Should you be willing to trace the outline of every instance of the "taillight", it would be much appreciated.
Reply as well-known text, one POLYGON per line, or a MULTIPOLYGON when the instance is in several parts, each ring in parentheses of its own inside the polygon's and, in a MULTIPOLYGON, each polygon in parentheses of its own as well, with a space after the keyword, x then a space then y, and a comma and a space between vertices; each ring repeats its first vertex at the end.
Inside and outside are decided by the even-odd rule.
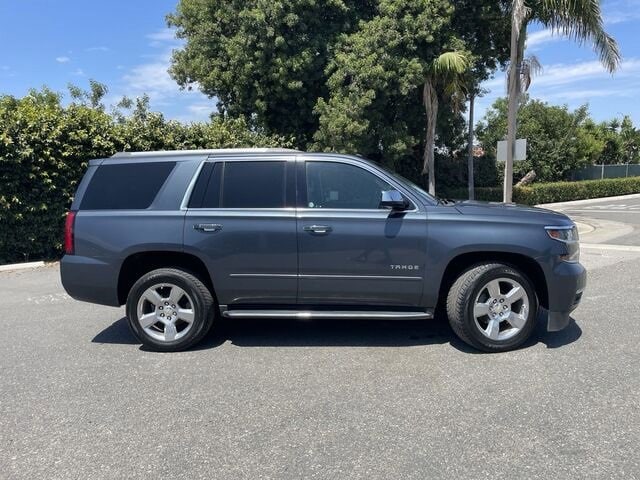
POLYGON ((65 222, 64 239, 64 253, 69 255, 73 255, 75 250, 74 245, 74 225, 75 221, 76 213, 75 211, 68 211, 65 222))

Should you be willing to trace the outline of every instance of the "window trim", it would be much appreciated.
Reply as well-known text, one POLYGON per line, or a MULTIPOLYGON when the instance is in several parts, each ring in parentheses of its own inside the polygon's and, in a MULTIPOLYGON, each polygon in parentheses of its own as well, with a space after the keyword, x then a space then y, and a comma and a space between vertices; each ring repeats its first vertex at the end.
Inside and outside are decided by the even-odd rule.
POLYGON ((378 171, 351 159, 333 158, 329 159, 321 158, 306 158, 302 157, 298 162, 300 166, 297 170, 298 176, 297 188, 298 192, 297 210, 301 212, 381 212, 387 215, 394 210, 382 208, 369 209, 343 208, 316 208, 308 207, 307 198, 307 186, 306 167, 308 162, 327 163, 336 163, 348 165, 361 169, 373 175, 377 178, 392 186, 401 193, 409 202, 413 208, 395 212, 398 213, 414 213, 420 211, 418 204, 413 197, 406 192, 406 189, 399 185, 394 179, 381 176, 378 171))

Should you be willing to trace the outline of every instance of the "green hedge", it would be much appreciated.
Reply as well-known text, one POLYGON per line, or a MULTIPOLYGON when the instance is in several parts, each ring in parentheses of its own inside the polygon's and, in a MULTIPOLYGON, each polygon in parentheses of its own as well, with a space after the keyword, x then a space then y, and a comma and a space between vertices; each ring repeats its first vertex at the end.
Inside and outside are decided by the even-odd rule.
MULTIPOLYGON (((630 177, 628 178, 593 180, 570 182, 560 182, 532 184, 531 186, 514 188, 513 198, 514 202, 527 205, 532 205, 612 196, 629 194, 640 193, 640 177, 630 177)), ((501 202, 503 193, 502 188, 477 188, 476 193, 476 200, 501 202)), ((468 199, 468 191, 464 189, 457 189, 446 192, 445 196, 455 199, 468 199)))
POLYGON ((64 218, 78 183, 85 171, 89 159, 106 157, 120 151, 210 148, 291 146, 291 142, 279 137, 271 136, 252 128, 242 119, 225 119, 218 117, 209 122, 185 124, 165 120, 161 114, 149 112, 147 99, 139 100, 130 114, 108 113, 99 103, 99 98, 87 99, 88 95, 76 92, 71 103, 64 105, 58 93, 46 89, 31 92, 25 97, 0 96, 0 264, 59 257, 62 247, 64 218))

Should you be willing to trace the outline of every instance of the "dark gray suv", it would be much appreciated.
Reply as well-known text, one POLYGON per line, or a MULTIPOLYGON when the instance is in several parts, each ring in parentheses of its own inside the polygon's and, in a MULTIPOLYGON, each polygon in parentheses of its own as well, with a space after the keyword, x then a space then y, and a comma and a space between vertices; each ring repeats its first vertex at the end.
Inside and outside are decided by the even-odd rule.
POLYGON ((577 229, 567 216, 538 208, 474 202, 442 202, 402 177, 362 158, 344 155, 307 153, 281 149, 224 150, 123 153, 107 159, 92 160, 78 190, 65 226, 65 254, 61 263, 62 283, 69 294, 79 300, 114 306, 124 305, 132 331, 143 344, 160 351, 184 350, 200 341, 219 318, 380 319, 430 319, 439 306, 447 314, 453 330, 465 342, 483 351, 504 351, 521 345, 533 332, 540 306, 548 310, 547 329, 564 329, 581 298, 587 275, 580 263, 577 229))

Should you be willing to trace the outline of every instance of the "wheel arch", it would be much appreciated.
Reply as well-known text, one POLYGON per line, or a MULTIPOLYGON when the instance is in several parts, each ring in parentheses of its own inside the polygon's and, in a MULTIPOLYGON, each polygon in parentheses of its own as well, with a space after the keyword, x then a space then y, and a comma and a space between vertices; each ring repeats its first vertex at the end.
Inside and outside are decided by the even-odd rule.
POLYGON ((490 252, 473 252, 460 254, 449 261, 443 275, 438 296, 438 305, 441 306, 445 304, 449 290, 455 281, 463 272, 476 265, 482 263, 501 263, 515 268, 528 278, 531 283, 537 295, 539 304, 544 308, 548 308, 549 300, 547 282, 542 268, 534 258, 522 254, 505 252, 490 252))
POLYGON ((211 276, 204 262, 198 257, 190 253, 171 251, 159 251, 148 251, 135 253, 128 256, 123 262, 120 268, 118 279, 117 295, 120 305, 125 304, 130 290, 134 283, 144 274, 159 268, 176 268, 184 270, 192 274, 201 280, 207 286, 217 304, 217 300, 211 276))

